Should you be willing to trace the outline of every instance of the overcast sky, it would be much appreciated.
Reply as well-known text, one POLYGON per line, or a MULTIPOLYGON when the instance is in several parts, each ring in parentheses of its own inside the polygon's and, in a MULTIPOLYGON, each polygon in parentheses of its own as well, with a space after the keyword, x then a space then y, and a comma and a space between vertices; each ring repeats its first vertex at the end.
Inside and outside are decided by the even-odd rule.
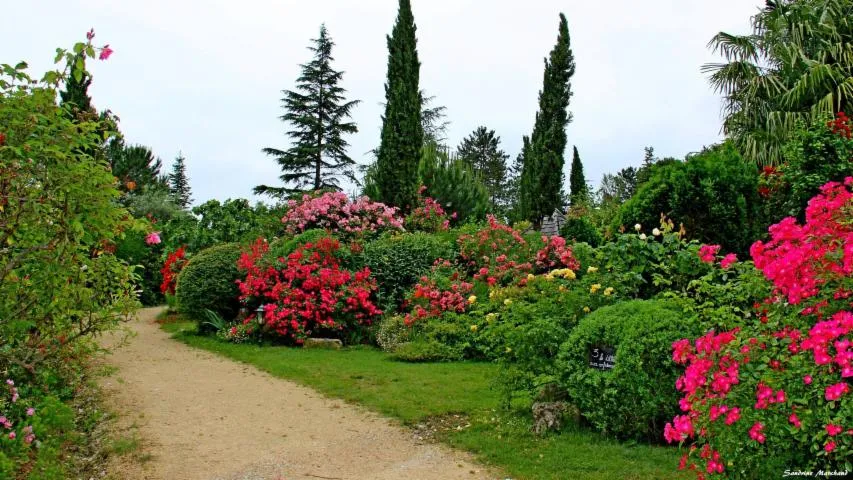
MULTIPOLYGON (((259 183, 277 184, 277 165, 260 151, 264 147, 286 148, 285 125, 279 121, 281 90, 293 88, 301 64, 311 59, 307 47, 324 21, 335 43, 336 68, 345 71, 343 83, 351 98, 363 101, 352 114, 361 131, 349 137, 351 157, 362 164, 370 160, 366 153, 378 144, 387 56, 386 39, 395 19, 398 0, 228 0, 31 0, 6 2, 0 34, 0 64, 26 60, 35 74, 49 68, 55 48, 70 46, 94 26, 98 46, 107 43, 116 51, 109 61, 89 65, 95 76, 90 92, 97 109, 109 108, 121 118, 121 129, 129 142, 150 145, 168 168, 179 150, 186 156, 195 204, 214 198, 252 197, 251 188, 259 183)), ((542 80, 543 60, 556 41, 559 11, 566 13, 577 66, 570 109, 575 119, 567 129, 569 146, 578 146, 588 180, 597 186, 602 174, 641 163, 644 146, 653 145, 658 156, 681 156, 720 140, 720 102, 699 70, 703 63, 718 60, 705 46, 717 31, 745 33, 762 0, 561 0, 412 0, 421 62, 421 87, 448 109, 448 143, 454 146, 480 124, 497 131, 504 150, 514 158, 520 149, 522 136, 531 132, 542 80)))

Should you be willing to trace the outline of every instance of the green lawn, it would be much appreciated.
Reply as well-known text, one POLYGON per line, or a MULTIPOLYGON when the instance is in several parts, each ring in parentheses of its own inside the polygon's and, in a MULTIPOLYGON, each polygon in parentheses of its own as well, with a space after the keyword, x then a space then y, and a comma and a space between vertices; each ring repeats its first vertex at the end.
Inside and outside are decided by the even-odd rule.
POLYGON ((511 412, 498 408, 498 393, 490 388, 497 367, 486 363, 457 363, 411 364, 391 361, 385 353, 374 349, 306 350, 283 347, 232 344, 194 334, 194 323, 179 322, 164 325, 164 329, 174 334, 174 338, 189 345, 214 352, 235 360, 251 364, 278 377, 285 378, 313 388, 327 395, 359 404, 413 426, 423 423, 434 423, 433 418, 456 413, 460 418, 449 416, 450 427, 437 436, 447 444, 473 452, 482 463, 496 467, 514 479, 654 479, 683 478, 674 472, 679 459, 675 449, 648 445, 629 445, 604 439, 595 433, 574 426, 558 435, 539 438, 530 434, 530 420, 525 411, 511 412), (458 430, 453 426, 463 426, 470 423, 469 427, 458 430))

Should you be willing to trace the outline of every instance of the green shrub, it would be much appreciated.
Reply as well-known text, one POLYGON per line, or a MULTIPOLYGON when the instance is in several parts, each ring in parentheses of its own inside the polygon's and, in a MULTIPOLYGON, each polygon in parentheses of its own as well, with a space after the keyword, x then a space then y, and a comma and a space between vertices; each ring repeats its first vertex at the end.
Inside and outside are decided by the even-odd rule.
POLYGON ((379 288, 377 297, 380 308, 387 310, 394 310, 399 306, 408 290, 413 287, 420 277, 428 272, 435 261, 440 258, 448 259, 456 256, 453 244, 433 235, 420 233, 386 236, 365 245, 362 255, 363 265, 370 268, 372 277, 376 279, 379 288))
POLYGON ((228 320, 235 318, 240 306, 238 299, 239 291, 236 282, 241 276, 236 264, 241 254, 240 244, 229 243, 216 246, 203 250, 193 256, 178 276, 176 294, 179 310, 199 322, 206 322, 205 310, 210 310, 228 320))
POLYGON ((433 340, 418 340, 400 344, 391 355, 392 359, 408 362, 431 362, 454 361, 461 360, 461 356, 456 349, 449 346, 433 340))
POLYGON ((696 336, 701 333, 695 318, 685 315, 679 302, 657 300, 651 301, 634 300, 599 309, 582 320, 562 346, 556 363, 562 385, 585 419, 604 433, 621 438, 661 439, 664 424, 676 414, 679 396, 674 384, 680 372, 671 357, 672 343, 682 338, 696 336), (589 366, 590 349, 597 346, 610 346, 615 348, 615 366, 606 372, 589 366))
POLYGON ((766 232, 766 227, 762 214, 762 202, 758 192, 758 171, 756 166, 745 161, 731 144, 726 143, 704 151, 681 162, 658 164, 652 167, 650 179, 642 185, 634 196, 622 206, 615 227, 620 225, 630 229, 636 222, 647 227, 658 225, 661 213, 679 223, 683 223, 689 237, 706 243, 723 245, 724 251, 745 254, 753 242, 766 232))
POLYGON ((581 218, 569 218, 560 230, 560 236, 564 237, 567 241, 574 243, 581 242, 589 244, 591 246, 596 247, 601 244, 602 240, 601 234, 592 222, 582 216, 581 218))

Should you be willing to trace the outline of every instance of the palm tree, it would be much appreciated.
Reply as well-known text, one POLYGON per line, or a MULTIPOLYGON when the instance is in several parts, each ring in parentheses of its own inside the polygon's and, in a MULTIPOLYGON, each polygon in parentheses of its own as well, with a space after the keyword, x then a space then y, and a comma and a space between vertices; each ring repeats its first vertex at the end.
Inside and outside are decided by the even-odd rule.
POLYGON ((760 164, 779 164, 782 160, 782 148, 799 122, 808 122, 815 118, 830 117, 840 111, 853 111, 853 0, 767 0, 766 5, 752 19, 753 33, 741 36, 720 32, 709 42, 709 47, 723 56, 726 63, 705 64, 702 71, 710 74, 710 82, 716 91, 724 95, 724 133, 734 141, 745 158, 760 164))

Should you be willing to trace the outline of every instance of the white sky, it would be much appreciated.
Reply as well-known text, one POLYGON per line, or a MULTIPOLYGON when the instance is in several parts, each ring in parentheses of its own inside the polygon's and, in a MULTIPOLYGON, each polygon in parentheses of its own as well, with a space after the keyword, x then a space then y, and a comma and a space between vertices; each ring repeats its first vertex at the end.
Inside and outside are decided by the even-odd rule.
MULTIPOLYGON (((301 64, 310 60, 309 40, 316 37, 324 21, 335 43, 336 68, 345 71, 343 83, 351 99, 362 99, 353 116, 361 132, 349 137, 351 157, 362 163, 370 159, 365 153, 378 144, 387 55, 386 39, 396 15, 398 0, 239 0, 27 0, 5 2, 0 39, 0 64, 26 60, 39 76, 50 64, 56 47, 69 47, 94 26, 98 46, 108 42, 116 53, 107 61, 89 65, 95 76, 90 92, 97 109, 109 108, 121 118, 121 128, 129 142, 150 145, 168 169, 179 149, 186 155, 195 204, 211 198, 252 197, 251 188, 259 183, 278 184, 277 165, 260 151, 264 147, 286 148, 285 125, 279 121, 281 89, 292 89, 301 64)), ((641 163, 644 146, 653 145, 658 156, 680 156, 720 140, 720 102, 699 70, 703 63, 718 60, 705 46, 717 31, 745 33, 762 0, 527 0, 412 0, 417 28, 422 87, 446 108, 451 123, 447 140, 453 146, 480 124, 496 131, 511 159, 517 155, 523 136, 531 131, 542 79, 543 60, 556 41, 559 11, 567 15, 577 68, 570 107, 575 120, 567 129, 569 146, 577 144, 589 182, 597 184, 603 174, 641 163)))

